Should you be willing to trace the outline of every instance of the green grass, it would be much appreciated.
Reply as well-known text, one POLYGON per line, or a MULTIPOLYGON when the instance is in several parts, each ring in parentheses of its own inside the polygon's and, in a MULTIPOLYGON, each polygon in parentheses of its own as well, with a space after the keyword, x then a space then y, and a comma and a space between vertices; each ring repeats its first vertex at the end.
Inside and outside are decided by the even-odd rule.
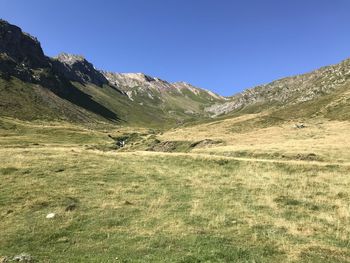
POLYGON ((127 88, 134 91, 132 100, 114 87, 56 81, 49 71, 43 70, 42 75, 48 82, 46 88, 12 78, 0 78, 0 260, 23 252, 28 253, 39 262, 327 262, 350 262, 350 150, 348 141, 350 102, 348 78, 334 80, 330 74, 321 70, 322 78, 303 75, 303 79, 289 78, 258 88, 262 99, 213 120, 203 109, 223 100, 214 99, 202 90, 197 94, 185 89, 180 94, 175 90, 138 92, 140 87, 127 88), (277 98, 290 87, 292 92, 284 104, 273 99, 277 98), (309 92, 315 92, 315 98, 309 101, 294 103, 309 92), (59 89, 70 90, 66 94, 50 92, 51 82, 59 89), (301 122, 307 124, 305 129, 296 129, 294 125, 301 122), (333 84, 340 85, 329 94, 322 91, 333 89, 333 84), (126 147, 119 147, 117 141, 126 141, 126 147), (55 218, 47 219, 46 214, 54 212, 55 218))
MULTIPOLYGON (((131 152, 101 151, 86 146, 106 145, 111 142, 103 130, 94 130, 62 123, 43 126, 3 118, 0 145, 0 208, 0 256, 12 256, 26 251, 40 262, 349 262, 350 254, 349 165, 323 165, 306 161, 299 163, 258 162, 192 153, 131 152), (52 220, 44 218, 51 212, 57 213, 52 220)), ((134 130, 134 138, 153 137, 151 133, 134 130)), ((116 137, 131 133, 131 128, 118 131, 108 130, 116 137)))
POLYGON ((91 122, 97 124, 102 122, 139 127, 147 127, 164 129, 172 127, 198 119, 204 118, 206 114, 203 111, 203 107, 214 103, 205 92, 195 95, 191 92, 190 97, 188 94, 180 95, 176 92, 168 91, 163 94, 159 94, 155 91, 149 90, 135 97, 134 101, 130 100, 126 95, 114 87, 106 85, 99 87, 91 84, 69 83, 62 84, 62 88, 70 90, 66 95, 58 95, 51 91, 49 86, 42 86, 20 80, 14 77, 7 79, 0 76, 0 117, 6 117, 17 118, 24 120, 69 121, 76 124, 82 124, 89 125, 91 122), (194 115, 184 113, 189 110, 194 111, 194 115), (153 99, 147 96, 149 92, 153 94, 153 99))

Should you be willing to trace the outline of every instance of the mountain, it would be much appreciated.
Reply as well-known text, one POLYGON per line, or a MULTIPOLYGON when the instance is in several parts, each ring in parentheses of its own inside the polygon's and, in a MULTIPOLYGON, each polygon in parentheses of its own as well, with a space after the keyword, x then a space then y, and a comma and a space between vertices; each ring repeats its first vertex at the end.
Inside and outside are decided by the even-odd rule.
POLYGON ((193 95, 200 96, 205 102, 210 101, 221 101, 225 100, 225 98, 207 90, 197 88, 190 84, 185 82, 180 82, 170 83, 164 80, 146 75, 142 73, 119 73, 103 72, 106 78, 112 83, 116 85, 121 87, 125 92, 127 92, 130 99, 133 100, 133 93, 136 97, 143 92, 155 92, 158 94, 163 95, 172 91, 179 94, 186 95, 193 95), (142 87, 142 89, 132 89, 142 87))
POLYGON ((40 118, 52 119, 83 120, 87 121, 92 118, 111 120, 117 120, 118 116, 113 112, 97 102, 88 95, 80 90, 70 82, 72 80, 67 78, 56 69, 57 61, 45 56, 42 49, 39 41, 35 38, 24 32, 18 27, 10 24, 4 20, 0 20, 0 105, 1 115, 27 119, 40 118))
POLYGON ((267 110, 282 115, 286 118, 295 117, 321 116, 339 119, 350 119, 350 58, 338 64, 324 67, 309 73, 281 79, 265 85, 258 86, 254 88, 246 90, 229 98, 225 103, 219 103, 206 108, 205 110, 215 116, 239 113, 255 113, 267 110))
POLYGON ((38 40, 27 33, 23 33, 19 27, 10 24, 3 20, 0 20, 0 55, 1 60, 0 69, 3 76, 7 76, 12 75, 31 82, 35 77, 34 70, 40 68, 47 68, 51 65, 49 59, 45 56, 38 40))
POLYGON ((229 118, 230 116, 262 112, 275 122, 293 118, 322 117, 343 120, 350 120, 350 60, 346 60, 338 64, 322 68, 306 74, 285 78, 244 91, 231 97, 222 97, 210 91, 198 88, 184 82, 171 83, 161 79, 140 73, 117 73, 98 70, 86 59, 82 56, 63 53, 53 58, 45 56, 39 41, 34 37, 24 32, 18 27, 0 19, 0 115, 24 119, 66 120, 76 122, 105 122, 154 127, 169 127, 193 121, 206 121, 212 118, 229 118))
POLYGON ((110 83, 116 86, 123 91, 127 95, 129 100, 144 106, 161 108, 162 109, 170 114, 175 113, 179 113, 196 116, 203 115, 203 110, 205 106, 220 102, 224 102, 225 98, 206 90, 195 87, 187 83, 183 82, 170 83, 164 80, 146 75, 142 73, 119 73, 103 72, 104 75, 110 83))
POLYGON ((60 73, 68 79, 72 81, 76 81, 82 83, 90 83, 99 86, 103 85, 108 84, 108 80, 97 70, 95 69, 93 65, 89 62, 82 56, 76 55, 72 55, 65 53, 60 53, 57 57, 53 58, 53 64, 55 68, 55 71, 60 73))
POLYGON ((28 119, 53 119, 86 122, 98 122, 102 121, 124 123, 132 125, 163 126, 175 125, 195 118, 204 118, 209 115, 203 109, 217 102, 224 102, 223 98, 211 92, 183 83, 171 83, 141 74, 131 74, 110 73, 97 70, 93 65, 82 56, 63 53, 53 58, 45 56, 39 41, 35 38, 24 32, 18 27, 10 24, 4 20, 0 20, 0 115, 28 119))

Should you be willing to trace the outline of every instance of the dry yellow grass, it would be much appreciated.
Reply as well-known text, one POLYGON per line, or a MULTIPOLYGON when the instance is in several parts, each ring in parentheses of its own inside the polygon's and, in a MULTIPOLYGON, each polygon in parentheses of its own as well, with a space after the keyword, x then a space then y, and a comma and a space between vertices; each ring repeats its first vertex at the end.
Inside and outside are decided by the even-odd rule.
POLYGON ((248 156, 277 158, 283 156, 292 158, 298 155, 306 155, 312 153, 316 154, 316 159, 320 160, 336 162, 350 162, 350 146, 349 139, 350 123, 346 122, 321 120, 310 120, 305 122, 306 128, 302 129, 298 129, 294 127, 295 122, 291 122, 277 126, 257 129, 250 131, 240 132, 230 131, 234 126, 248 119, 258 117, 255 115, 249 116, 245 116, 201 125, 171 130, 158 137, 162 140, 182 140, 195 141, 207 139, 222 140, 224 145, 216 146, 211 146, 206 148, 194 149, 193 152, 202 153, 207 153, 232 156, 240 156, 244 157, 248 156))
MULTIPOLYGON (((30 253, 41 262, 271 262, 350 262, 350 189, 348 146, 345 133, 349 126, 347 122, 325 122, 321 124, 307 122, 308 128, 298 130, 286 125, 242 133, 226 133, 219 137, 220 133, 230 127, 228 119, 223 127, 217 124, 216 130, 204 123, 201 137, 195 137, 196 127, 191 127, 158 135, 163 140, 186 140, 195 141, 206 138, 221 138, 227 145, 195 149, 188 153, 170 153, 139 151, 132 152, 102 151, 89 146, 110 142, 105 131, 63 125, 59 128, 54 125, 48 125, 44 128, 16 122, 19 129, 3 129, 0 141, 0 189, 0 233, 0 256, 8 256, 24 252, 30 253), (267 153, 281 152, 291 154, 312 151, 324 159, 315 161, 275 158, 267 153), (261 156, 248 155, 244 157, 234 156, 237 151, 260 152, 261 156), (48 212, 55 212, 58 216, 49 222, 45 217, 48 212), (77 207, 72 211, 66 211, 66 207, 73 202, 77 207), (266 135, 254 145, 250 143, 262 135, 266 135), (313 147, 314 142, 320 142, 317 149, 313 147), (327 151, 331 144, 334 150, 327 151), (33 144, 38 138, 39 145, 33 144)), ((130 128, 107 131, 113 134, 131 132, 130 128)))

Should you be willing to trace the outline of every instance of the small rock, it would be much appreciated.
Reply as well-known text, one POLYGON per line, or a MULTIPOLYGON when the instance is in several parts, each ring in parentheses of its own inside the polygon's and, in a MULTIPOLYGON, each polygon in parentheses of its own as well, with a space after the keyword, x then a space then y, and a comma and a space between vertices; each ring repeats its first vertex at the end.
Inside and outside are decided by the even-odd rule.
POLYGON ((62 237, 58 239, 57 242, 64 243, 65 243, 69 242, 69 238, 65 237, 62 237))
POLYGON ((132 203, 126 200, 124 203, 124 205, 132 205, 132 203))
POLYGON ((4 256, 6 257, 0 257, 0 263, 6 263, 10 261, 8 257, 4 256))
POLYGON ((12 260, 13 261, 19 262, 30 263, 34 262, 34 260, 32 256, 26 253, 21 253, 21 254, 14 256, 12 260))
POLYGON ((47 220, 48 219, 52 219, 55 218, 56 214, 54 213, 50 213, 46 215, 47 220))

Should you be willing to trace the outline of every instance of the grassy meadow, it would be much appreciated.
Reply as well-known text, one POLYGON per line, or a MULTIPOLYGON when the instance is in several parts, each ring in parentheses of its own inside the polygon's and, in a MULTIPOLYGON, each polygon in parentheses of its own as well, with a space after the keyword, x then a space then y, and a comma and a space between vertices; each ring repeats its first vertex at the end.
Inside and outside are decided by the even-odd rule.
POLYGON ((12 257, 23 252, 29 253, 37 262, 350 262, 350 150, 347 136, 350 126, 348 122, 321 120, 306 122, 306 129, 295 129, 291 123, 245 130, 239 123, 248 124, 257 115, 247 115, 240 117, 160 132, 148 129, 106 126, 86 127, 65 123, 26 122, 8 118, 0 118, 0 257, 12 257), (130 138, 125 148, 117 149, 113 140, 120 137, 130 138), (172 151, 155 151, 174 141, 172 151), (215 143, 192 143, 211 138, 215 143), (48 213, 56 213, 53 219, 45 218, 48 213))

